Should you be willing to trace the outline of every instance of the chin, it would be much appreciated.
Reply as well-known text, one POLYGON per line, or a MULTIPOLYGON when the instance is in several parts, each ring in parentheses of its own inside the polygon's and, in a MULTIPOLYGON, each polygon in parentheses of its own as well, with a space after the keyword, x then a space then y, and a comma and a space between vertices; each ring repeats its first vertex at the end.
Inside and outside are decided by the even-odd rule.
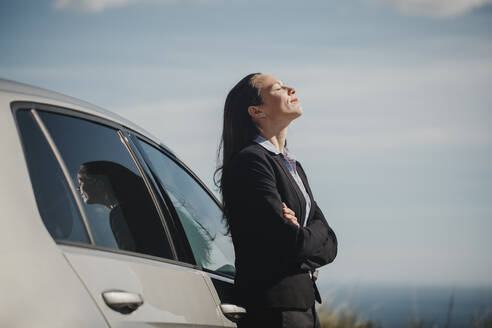
POLYGON ((303 110, 301 106, 299 106, 297 110, 295 112, 296 118, 302 115, 303 114, 303 110))
POLYGON ((290 115, 290 119, 291 123, 293 121, 302 115, 302 112, 295 112, 297 113, 292 113, 291 117, 290 115))

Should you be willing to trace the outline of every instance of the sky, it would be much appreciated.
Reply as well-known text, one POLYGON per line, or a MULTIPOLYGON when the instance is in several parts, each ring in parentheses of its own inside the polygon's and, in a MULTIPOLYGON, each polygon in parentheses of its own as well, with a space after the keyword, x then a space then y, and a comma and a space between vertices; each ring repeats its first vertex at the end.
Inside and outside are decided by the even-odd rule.
POLYGON ((290 125, 288 133, 289 148, 306 170, 315 199, 339 239, 338 259, 320 271, 320 285, 327 286, 342 284, 408 284, 415 285, 492 286, 492 110, 492 0, 348 0, 344 1, 240 0, 76 0, 33 1, 19 0, 0 3, 0 77, 46 88, 85 100, 120 114, 151 132, 173 150, 217 194, 212 178, 221 131, 223 105, 228 91, 245 75, 254 72, 270 73, 296 89, 305 113, 290 125))

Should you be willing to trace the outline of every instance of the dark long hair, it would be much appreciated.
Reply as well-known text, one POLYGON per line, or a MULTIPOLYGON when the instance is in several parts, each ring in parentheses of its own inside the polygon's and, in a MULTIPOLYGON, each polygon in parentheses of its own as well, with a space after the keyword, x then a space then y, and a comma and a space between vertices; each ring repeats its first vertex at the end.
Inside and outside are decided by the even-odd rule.
POLYGON ((251 142, 252 142, 259 132, 251 117, 248 112, 248 106, 260 106, 263 102, 259 90, 253 83, 253 78, 262 73, 253 73, 246 76, 237 83, 230 91, 227 96, 224 107, 222 135, 217 154, 217 158, 218 166, 214 174, 214 182, 222 194, 224 213, 228 227, 230 228, 230 219, 228 215, 227 193, 225 181, 229 164, 237 153, 251 142))

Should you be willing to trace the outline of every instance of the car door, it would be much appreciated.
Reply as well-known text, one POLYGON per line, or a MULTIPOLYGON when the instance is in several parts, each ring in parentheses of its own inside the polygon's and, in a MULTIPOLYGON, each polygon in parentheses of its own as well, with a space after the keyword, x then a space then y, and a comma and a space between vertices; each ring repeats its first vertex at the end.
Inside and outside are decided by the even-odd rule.
POLYGON ((211 287, 217 300, 221 303, 221 307, 224 317, 226 326, 231 327, 236 326, 232 321, 245 314, 245 310, 233 304, 232 293, 233 281, 235 273, 234 262, 235 258, 233 245, 220 204, 194 174, 181 162, 164 148, 150 141, 134 136, 134 141, 148 166, 152 174, 172 208, 172 213, 178 227, 177 231, 186 242, 193 256, 189 263, 199 267, 205 275, 207 282, 211 287))
MULTIPOLYGON (((180 261, 166 221, 170 215, 165 208, 161 207, 153 188, 125 137, 123 128, 112 122, 60 108, 30 103, 18 109, 17 115, 35 123, 59 164, 61 174, 51 178, 42 167, 36 173, 42 184, 60 182, 67 199, 53 199, 40 211, 45 225, 68 261, 93 298, 109 324, 113 327, 197 327, 201 326, 222 327, 223 323, 218 304, 212 293, 205 274, 192 265, 180 261), (68 215, 59 215, 61 207, 66 207, 68 215)), ((27 145, 26 152, 34 153, 36 149, 27 145)))

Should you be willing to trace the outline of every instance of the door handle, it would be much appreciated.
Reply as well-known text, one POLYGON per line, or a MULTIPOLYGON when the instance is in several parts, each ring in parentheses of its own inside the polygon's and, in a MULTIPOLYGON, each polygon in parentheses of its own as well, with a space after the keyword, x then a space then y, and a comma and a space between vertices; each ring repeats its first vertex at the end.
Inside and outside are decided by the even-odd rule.
POLYGON ((143 304, 143 300, 140 294, 127 292, 118 290, 112 290, 110 291, 102 292, 102 296, 106 304, 112 309, 123 314, 128 314, 134 311, 143 304))
POLYGON ((233 304, 221 304, 220 307, 224 315, 230 320, 234 322, 237 322, 246 315, 246 310, 243 308, 233 304))

